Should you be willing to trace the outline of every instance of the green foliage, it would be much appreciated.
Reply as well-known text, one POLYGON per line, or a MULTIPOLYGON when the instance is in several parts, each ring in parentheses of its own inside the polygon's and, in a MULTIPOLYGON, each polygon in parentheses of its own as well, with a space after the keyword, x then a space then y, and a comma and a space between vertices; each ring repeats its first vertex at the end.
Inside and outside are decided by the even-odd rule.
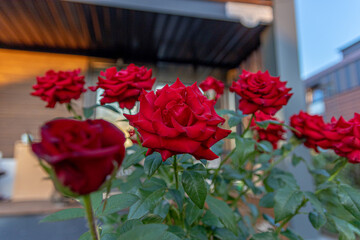
POLYGON ((182 184, 186 193, 187 193, 189 197, 198 207, 202 209, 204 205, 207 193, 207 190, 205 182, 201 174, 197 172, 193 171, 184 171, 182 175, 182 184))
POLYGON ((63 221, 77 218, 81 218, 85 217, 85 213, 84 209, 80 208, 69 208, 71 209, 66 209, 59 211, 47 216, 40 221, 43 222, 50 222, 63 221))
POLYGON ((285 219, 285 218, 289 217, 295 213, 302 203, 304 196, 302 192, 296 189, 294 189, 289 187, 285 187, 278 190, 275 195, 274 198, 275 205, 274 206, 275 218, 275 222, 278 222, 285 219))
POLYGON ((237 234, 237 229, 235 215, 234 217, 233 211, 226 203, 210 196, 208 196, 206 201, 213 214, 219 218, 223 225, 234 233, 237 234))
POLYGON ((151 177, 161 165, 162 163, 162 159, 160 154, 156 152, 150 155, 145 158, 144 166, 144 170, 148 177, 151 177))

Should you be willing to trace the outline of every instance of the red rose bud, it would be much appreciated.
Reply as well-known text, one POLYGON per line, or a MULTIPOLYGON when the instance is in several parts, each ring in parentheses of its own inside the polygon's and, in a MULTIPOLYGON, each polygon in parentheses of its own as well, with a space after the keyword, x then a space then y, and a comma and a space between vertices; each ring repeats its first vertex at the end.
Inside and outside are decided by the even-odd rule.
POLYGON ((288 101, 292 95, 291 90, 291 88, 286 88, 286 82, 282 82, 279 77, 272 77, 267 71, 263 73, 259 71, 257 73, 253 73, 243 70, 243 73, 239 77, 238 81, 234 81, 229 91, 237 93, 241 98, 239 102, 239 109, 245 114, 250 114, 254 113, 259 110, 268 115, 273 115, 285 105, 286 105, 288 101))
POLYGON ((31 93, 31 95, 40 97, 40 98, 48 103, 46 107, 53 108, 57 102, 62 103, 69 103, 73 99, 78 99, 82 93, 86 91, 84 88, 85 81, 84 80, 84 76, 79 76, 80 69, 76 70, 70 71, 63 71, 55 72, 54 70, 50 70, 46 72, 45 76, 40 77, 39 75, 37 78, 37 84, 33 85, 34 92, 31 93))
POLYGON ((114 169, 114 160, 120 166, 123 160, 125 152, 124 141, 125 143, 125 137, 121 130, 109 122, 102 120, 92 120, 82 121, 67 119, 58 119, 46 123, 41 129, 41 134, 42 138, 41 142, 32 144, 33 152, 40 158, 45 160, 48 164, 52 166, 58 179, 63 185, 68 187, 74 192, 81 195, 88 194, 97 190, 105 181, 107 176, 111 174, 114 169))
POLYGON ((279 140, 284 140, 283 136, 286 131, 283 126, 275 124, 270 123, 266 129, 262 128, 257 125, 256 126, 255 119, 256 119, 257 122, 263 122, 261 121, 271 120, 280 121, 274 117, 268 115, 261 112, 256 112, 254 117, 256 118, 252 120, 250 127, 256 132, 256 136, 255 137, 258 142, 265 140, 270 142, 272 144, 273 148, 273 149, 277 149, 278 145, 277 144, 279 140))
POLYGON ((298 114, 293 115, 290 119, 290 126, 298 131, 292 131, 295 136, 300 139, 305 139, 304 145, 309 148, 311 148, 318 152, 317 146, 324 148, 329 148, 328 144, 328 140, 325 135, 324 131, 330 127, 324 122, 324 121, 322 116, 316 115, 311 115, 302 111, 298 114))
POLYGON ((198 86, 205 92, 206 92, 210 90, 214 90, 216 92, 215 101, 217 101, 223 93, 224 91, 224 83, 217 79, 211 76, 209 76, 198 86))
POLYGON ((178 154, 187 153, 191 154, 197 159, 205 159, 212 160, 217 158, 218 156, 210 150, 211 146, 231 133, 232 131, 219 128, 218 125, 226 121, 215 112, 214 107, 215 102, 206 98, 200 91, 196 83, 189 87, 184 86, 179 79, 173 85, 164 87, 156 92, 152 91, 148 93, 144 91, 140 98, 140 110, 138 114, 134 115, 128 115, 124 114, 129 121, 131 125, 137 129, 143 139, 143 146, 149 148, 147 156, 155 151, 159 152, 162 156, 163 161, 172 156, 178 154))
POLYGON ((97 86, 88 87, 93 91, 95 91, 99 88, 104 89, 103 97, 100 101, 102 105, 109 103, 118 102, 120 107, 120 108, 124 108, 131 109, 133 108, 140 95, 142 90, 151 90, 153 85, 155 81, 155 78, 151 78, 152 76, 152 69, 148 69, 144 67, 138 67, 131 63, 127 68, 123 70, 117 71, 116 67, 109 68, 105 72, 101 72, 101 76, 106 78, 98 77, 97 86))
MULTIPOLYGON (((138 136, 135 131, 136 130, 132 129, 128 131, 130 137, 129 137, 133 144, 138 144, 138 136)), ((140 142, 143 142, 141 135, 140 137, 139 135, 139 138, 140 142)))

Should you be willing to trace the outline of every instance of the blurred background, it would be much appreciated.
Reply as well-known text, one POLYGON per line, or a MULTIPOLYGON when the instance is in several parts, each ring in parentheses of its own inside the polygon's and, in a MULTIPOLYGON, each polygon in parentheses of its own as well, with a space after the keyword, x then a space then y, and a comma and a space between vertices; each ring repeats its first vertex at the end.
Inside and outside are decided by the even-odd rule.
MULTIPOLYGON (((217 108, 237 109, 237 97, 228 91, 232 81, 236 80, 243 69, 254 72, 268 70, 271 75, 279 76, 293 88, 294 95, 286 108, 278 116, 285 120, 302 108, 312 114, 324 115, 325 120, 342 115, 348 120, 360 107, 360 29, 356 27, 360 24, 360 2, 356 0, 235 0, 231 1, 221 0, 59 0, 0 0, 0 239, 77 239, 86 227, 82 220, 58 224, 37 224, 43 215, 71 206, 58 196, 37 163, 28 146, 26 133, 30 133, 37 140, 39 126, 50 119, 61 116, 70 116, 64 106, 57 105, 55 109, 47 109, 44 102, 30 95, 37 76, 41 76, 48 70, 71 70, 80 68, 85 76, 87 86, 94 85, 101 71, 113 66, 124 68, 131 63, 152 68, 156 81, 154 89, 173 83, 178 77, 187 85, 202 81, 210 75, 223 81, 226 87, 224 94, 217 104, 217 108)), ((88 92, 75 103, 78 110, 99 103, 100 92, 88 92)), ((293 221, 294 229, 309 234, 307 239, 323 239, 302 219, 293 221)), ((106 109, 96 109, 96 117, 115 121, 120 117, 106 109)), ((304 178, 302 172, 298 170, 300 185, 310 188, 314 185, 311 179, 304 178)), ((359 176, 357 169, 351 169, 350 174, 359 176)), ((118 126, 124 130, 128 128, 126 122, 118 126)), ((320 165, 327 159, 317 160, 320 165)))

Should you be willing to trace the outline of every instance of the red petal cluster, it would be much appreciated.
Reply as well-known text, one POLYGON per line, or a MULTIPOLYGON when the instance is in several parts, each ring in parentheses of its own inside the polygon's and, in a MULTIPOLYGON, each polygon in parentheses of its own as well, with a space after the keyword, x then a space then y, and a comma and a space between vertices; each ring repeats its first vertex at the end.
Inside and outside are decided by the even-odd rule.
POLYGON ((73 99, 78 99, 82 93, 86 91, 84 88, 85 81, 84 80, 84 76, 79 76, 80 72, 80 69, 70 71, 63 71, 55 72, 54 70, 50 70, 46 72, 45 76, 37 76, 37 84, 33 85, 34 92, 30 94, 34 96, 38 96, 49 104, 45 107, 54 108, 57 102, 62 103, 69 103, 73 99))
POLYGON ((200 83, 199 87, 205 92, 212 89, 213 90, 217 93, 216 94, 215 101, 217 101, 223 93, 224 91, 224 83, 221 81, 211 76, 209 76, 201 83, 200 83))
POLYGON ((96 85, 89 88, 93 91, 95 91, 100 88, 105 90, 102 95, 103 97, 100 101, 102 105, 109 103, 118 102, 121 109, 122 108, 132 109, 139 97, 143 89, 146 90, 151 90, 152 87, 156 79, 152 77, 152 69, 148 69, 143 66, 141 67, 135 66, 134 64, 130 64, 127 68, 119 71, 117 71, 116 67, 112 67, 108 69, 104 72, 101 72, 101 76, 106 78, 98 77, 97 87, 96 85))
POLYGON ((326 138, 323 132, 328 126, 324 121, 322 116, 316 115, 311 115, 300 110, 299 114, 293 115, 290 119, 290 125, 298 131, 292 131, 296 137, 300 139, 305 139, 304 145, 309 148, 311 148, 318 152, 317 148, 320 142, 326 141, 326 138))
POLYGON ((300 113, 291 117, 291 126, 300 132, 293 132, 299 138, 305 139, 305 146, 315 149, 317 152, 317 147, 320 147, 324 149, 333 149, 337 155, 347 158, 350 163, 360 163, 360 115, 356 113, 351 120, 347 121, 342 117, 338 119, 332 118, 330 123, 324 123, 322 117, 317 115, 313 116, 303 112, 300 113))
POLYGON ((113 161, 116 161, 120 167, 123 160, 125 152, 124 144, 125 142, 125 137, 121 130, 109 122, 102 120, 92 120, 82 121, 67 119, 58 119, 46 123, 41 129, 41 134, 42 138, 41 142, 32 144, 32 148, 34 152, 39 158, 43 159, 53 167, 58 178, 63 185, 68 187, 74 192, 82 195, 90 193, 97 190, 104 182, 107 176, 112 173, 114 166, 113 161))
POLYGON ((272 77, 267 71, 263 73, 259 70, 257 73, 253 73, 243 70, 242 74, 239 77, 238 81, 233 82, 231 87, 229 91, 237 93, 241 98, 239 102, 239 109, 245 114, 250 114, 254 113, 259 110, 268 115, 273 115, 285 105, 286 105, 288 101, 292 95, 291 90, 291 88, 286 88, 286 82, 282 82, 279 77, 272 77))
POLYGON ((272 145, 274 150, 278 148, 278 141, 283 140, 284 140, 284 135, 286 131, 283 126, 270 123, 266 129, 262 128, 257 125, 256 126, 255 120, 258 122, 266 121, 267 120, 271 120, 280 121, 274 117, 271 116, 259 111, 255 113, 255 119, 252 120, 251 125, 250 125, 252 129, 256 131, 257 135, 255 136, 257 141, 259 142, 264 140, 269 141, 272 145))
POLYGON ((147 156, 155 151, 159 152, 162 156, 163 161, 172 156, 178 154, 187 153, 192 154, 195 158, 212 160, 219 157, 210 150, 211 146, 231 133, 231 131, 219 128, 218 125, 226 120, 222 118, 215 112, 214 107, 215 102, 207 99, 200 91, 195 82, 191 87, 187 87, 178 79, 173 85, 164 87, 156 92, 144 92, 140 97, 140 110, 138 114, 134 115, 125 115, 132 126, 136 127, 138 131, 143 139, 143 146, 149 148, 147 156))

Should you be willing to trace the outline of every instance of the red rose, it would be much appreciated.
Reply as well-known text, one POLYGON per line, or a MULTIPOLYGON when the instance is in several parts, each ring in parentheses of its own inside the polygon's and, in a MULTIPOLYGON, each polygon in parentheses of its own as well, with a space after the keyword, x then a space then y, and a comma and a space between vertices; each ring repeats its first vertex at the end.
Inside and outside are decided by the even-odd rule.
POLYGON ((293 115, 290 119, 290 125, 298 131, 292 131, 296 137, 300 139, 305 139, 304 145, 309 148, 311 148, 318 152, 317 147, 319 146, 323 148, 329 148, 328 143, 329 139, 325 135, 323 131, 329 127, 324 121, 322 116, 316 115, 310 115, 302 111, 300 111, 298 115, 293 115))
POLYGON ((254 113, 259 110, 269 115, 273 115, 285 105, 286 105, 293 93, 289 93, 292 88, 286 88, 286 82, 281 82, 279 77, 272 77, 267 71, 263 73, 259 71, 257 73, 253 73, 243 70, 243 73, 239 76, 239 80, 233 82, 231 87, 229 91, 237 93, 241 98, 239 102, 239 109, 245 114, 250 114, 254 113))
POLYGON ((125 149, 124 147, 125 137, 121 130, 109 122, 102 120, 92 120, 82 121, 66 119, 58 119, 46 123, 41 129, 41 134, 42 138, 41 142, 32 144, 32 148, 34 152, 39 158, 43 159, 54 168, 57 177, 62 184, 69 187, 74 192, 83 195, 97 190, 104 182, 107 176, 112 173, 114 167, 113 160, 120 166, 124 157, 125 149))
POLYGON ((178 78, 172 86, 167 85, 155 93, 152 91, 148 93, 144 91, 140 98, 140 110, 138 114, 134 115, 125 115, 132 126, 136 127, 138 131, 143 139, 143 146, 149 148, 147 155, 155 151, 159 152, 162 156, 163 161, 172 156, 177 154, 186 153, 192 154, 197 159, 205 159, 212 160, 218 157, 209 148, 214 144, 228 135, 232 131, 219 128, 218 125, 226 120, 222 118, 215 112, 214 107, 215 102, 207 99, 200 91, 196 83, 189 87, 184 86, 178 78))
POLYGON ((340 156, 345 157, 352 163, 360 163, 360 115, 355 112, 354 118, 347 122, 342 116, 337 120, 333 117, 329 126, 330 126, 324 133, 328 140, 318 145, 322 144, 326 147, 334 150, 336 154, 340 156))
POLYGON ((224 83, 217 79, 211 76, 209 76, 198 86, 205 92, 210 90, 214 90, 216 92, 215 101, 217 101, 219 97, 223 94, 224 90, 224 83))
POLYGON ((80 69, 76 70, 70 71, 62 71, 56 72, 52 70, 46 72, 45 76, 41 77, 37 77, 37 84, 33 85, 34 92, 30 94, 34 96, 39 96, 40 98, 48 103, 46 107, 53 108, 57 102, 62 103, 69 103, 73 99, 78 99, 82 93, 86 91, 84 88, 85 81, 84 80, 84 76, 79 76, 80 69))
POLYGON ((274 150, 278 148, 277 144, 279 140, 284 140, 283 136, 286 131, 283 126, 270 123, 266 129, 262 128, 257 125, 256 126, 255 120, 256 119, 257 122, 260 122, 268 120, 272 120, 279 121, 279 120, 271 116, 258 111, 255 114, 255 119, 253 119, 251 123, 251 128, 256 131, 256 140, 259 142, 264 140, 269 141, 272 145, 274 150))
POLYGON ((120 108, 124 108, 131 109, 133 108, 140 95, 142 90, 151 90, 152 87, 155 81, 155 78, 151 78, 152 76, 152 69, 148 69, 144 67, 138 67, 131 63, 126 69, 117 71, 115 67, 110 68, 100 74, 106 78, 98 77, 97 87, 96 85, 89 88, 93 91, 95 91, 99 88, 104 89, 103 97, 100 102, 103 105, 107 103, 118 102, 120 107, 120 108))

